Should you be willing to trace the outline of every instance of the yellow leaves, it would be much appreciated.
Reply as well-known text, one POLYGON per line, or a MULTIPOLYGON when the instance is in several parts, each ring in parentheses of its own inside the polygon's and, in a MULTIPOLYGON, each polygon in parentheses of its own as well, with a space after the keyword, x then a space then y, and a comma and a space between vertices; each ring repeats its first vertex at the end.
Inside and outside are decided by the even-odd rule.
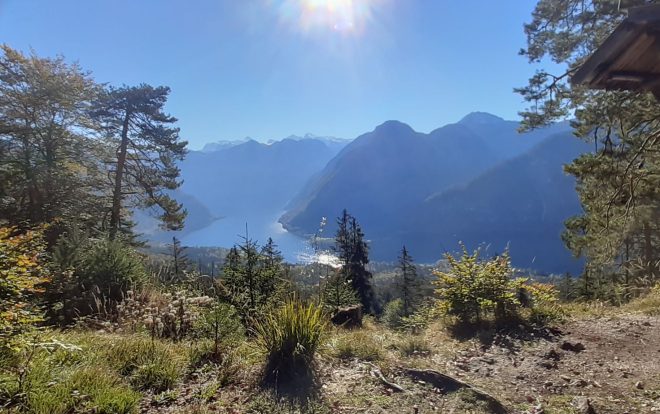
POLYGON ((536 282, 528 283, 522 287, 527 290, 538 304, 548 305, 557 303, 559 300, 559 292, 555 285, 536 282))
POLYGON ((44 225, 35 229, 22 232, 14 227, 0 227, 0 295, 3 299, 0 303, 0 339, 6 334, 10 336, 12 332, 16 332, 23 326, 31 324, 39 320, 38 312, 29 300, 31 296, 44 293, 43 285, 50 280, 41 262, 45 254, 45 243, 43 239, 44 225))

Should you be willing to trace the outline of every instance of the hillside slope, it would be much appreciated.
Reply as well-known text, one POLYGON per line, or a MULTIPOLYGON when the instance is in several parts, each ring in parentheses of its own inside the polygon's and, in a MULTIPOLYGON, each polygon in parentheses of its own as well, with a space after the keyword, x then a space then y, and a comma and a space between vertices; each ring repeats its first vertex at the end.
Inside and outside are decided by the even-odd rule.
MULTIPOLYGON (((577 270, 579 265, 563 247, 560 237, 564 220, 580 211, 573 181, 563 174, 562 165, 569 162, 588 147, 570 135, 567 124, 557 124, 549 128, 522 135, 517 132, 518 123, 483 113, 472 113, 456 123, 435 130, 428 134, 417 133, 407 125, 396 121, 388 121, 369 133, 361 136, 343 150, 314 178, 309 182, 290 204, 280 221, 289 230, 299 234, 309 234, 315 231, 321 217, 335 218, 344 207, 358 218, 371 242, 372 256, 375 260, 393 260, 404 243, 411 250, 417 260, 427 262, 438 260, 444 251, 457 249, 459 239, 471 245, 490 244, 501 252, 510 242, 516 265, 551 271, 577 270)), ((330 220, 328 232, 334 232, 334 221, 330 220)))
POLYGON ((587 144, 567 134, 558 134, 550 137, 527 153, 493 168, 468 184, 431 196, 424 201, 414 214, 410 214, 400 236, 420 258, 433 258, 446 249, 455 251, 460 240, 472 249, 480 245, 489 245, 488 253, 501 252, 509 246, 514 264, 519 267, 540 269, 549 272, 579 271, 581 264, 572 258, 560 239, 565 220, 581 211, 579 200, 575 191, 575 180, 563 172, 562 166, 589 149, 587 144))

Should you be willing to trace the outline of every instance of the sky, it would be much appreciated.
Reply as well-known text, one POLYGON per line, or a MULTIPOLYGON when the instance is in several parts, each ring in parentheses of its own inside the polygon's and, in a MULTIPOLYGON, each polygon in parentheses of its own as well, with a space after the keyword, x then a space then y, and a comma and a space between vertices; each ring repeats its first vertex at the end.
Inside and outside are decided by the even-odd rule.
POLYGON ((507 119, 517 119, 525 104, 512 88, 524 85, 537 68, 517 53, 526 43, 522 25, 529 20, 536 0, 489 1, 403 0, 0 0, 0 42, 25 52, 32 50, 39 56, 63 55, 70 62, 76 61, 98 81, 118 86, 144 83, 169 86, 172 91, 165 109, 178 119, 182 137, 196 150, 209 141, 242 139, 247 136, 263 141, 308 133, 353 139, 389 119, 399 120, 424 133, 454 121, 473 111, 486 111, 507 119))

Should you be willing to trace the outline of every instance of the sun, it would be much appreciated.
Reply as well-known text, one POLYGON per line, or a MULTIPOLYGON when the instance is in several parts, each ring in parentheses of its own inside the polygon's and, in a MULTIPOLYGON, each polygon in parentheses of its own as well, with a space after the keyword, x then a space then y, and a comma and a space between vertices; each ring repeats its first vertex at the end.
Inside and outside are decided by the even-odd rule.
POLYGON ((327 32, 333 32, 346 35, 356 35, 364 32, 373 17, 375 5, 383 0, 281 0, 273 1, 282 21, 304 33, 327 32))

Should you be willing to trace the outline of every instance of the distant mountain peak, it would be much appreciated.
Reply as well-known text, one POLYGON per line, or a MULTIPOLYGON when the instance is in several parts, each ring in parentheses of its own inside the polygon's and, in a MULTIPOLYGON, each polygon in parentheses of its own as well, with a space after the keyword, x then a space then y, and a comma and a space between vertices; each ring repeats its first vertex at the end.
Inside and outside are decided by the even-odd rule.
POLYGON ((414 131, 410 126, 402 122, 395 120, 388 120, 383 123, 375 128, 375 132, 388 133, 409 133, 414 131))
POLYGON ((484 112, 472 112, 461 119, 458 123, 481 124, 486 124, 503 122, 504 119, 492 114, 484 112))
POLYGON ((218 151, 239 145, 253 139, 249 137, 245 137, 245 138, 237 140, 221 140, 213 142, 206 143, 201 150, 203 152, 213 152, 218 151))

